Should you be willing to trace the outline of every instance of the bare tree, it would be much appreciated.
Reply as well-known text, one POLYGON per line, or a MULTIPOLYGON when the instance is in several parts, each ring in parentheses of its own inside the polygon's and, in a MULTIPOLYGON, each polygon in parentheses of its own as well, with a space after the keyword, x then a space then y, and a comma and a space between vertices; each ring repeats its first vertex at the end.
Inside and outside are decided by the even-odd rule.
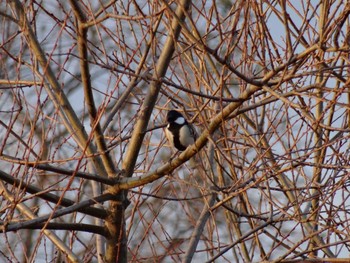
POLYGON ((286 262, 346 260, 349 253, 349 192, 347 188, 349 176, 349 79, 350 5, 348 1, 188 1, 30 1, 8 0, 0 3, 1 30, 0 55, 0 158, 1 228, 0 257, 2 262, 252 262, 286 262), (164 137, 166 111, 176 108, 198 129, 198 140, 183 152, 175 153, 164 137))

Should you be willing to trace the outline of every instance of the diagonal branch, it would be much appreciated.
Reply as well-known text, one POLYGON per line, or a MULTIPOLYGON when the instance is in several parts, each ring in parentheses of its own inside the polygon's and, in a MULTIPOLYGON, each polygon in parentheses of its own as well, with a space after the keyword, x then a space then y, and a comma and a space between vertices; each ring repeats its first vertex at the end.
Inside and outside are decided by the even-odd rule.
MULTIPOLYGON (((181 26, 177 19, 174 19, 162 52, 157 63, 153 76, 154 80, 150 84, 148 92, 141 107, 135 127, 125 156, 123 162, 122 166, 125 173, 125 177, 132 177, 134 169, 146 132, 150 117, 158 97, 161 88, 162 80, 166 73, 174 52, 176 42, 180 34, 181 26)), ((127 262, 127 245, 125 225, 125 214, 126 191, 119 191, 118 185, 109 188, 109 192, 118 194, 116 196, 119 201, 111 202, 111 216, 106 221, 106 226, 110 232, 111 237, 107 241, 106 262, 127 262)), ((176 15, 183 21, 185 18, 185 11, 189 8, 191 1, 189 0, 180 0, 176 10, 176 15)))
MULTIPOLYGON (((15 223, 10 225, 6 225, 1 228, 0 227, 0 232, 4 232, 15 231, 19 229, 29 228, 35 226, 36 224, 47 223, 49 223, 46 221, 72 213, 76 212, 77 210, 85 208, 100 203, 110 200, 111 200, 115 197, 108 193, 83 201, 82 201, 66 208, 58 209, 52 213, 44 216, 36 217, 31 220, 30 220, 23 222, 15 223)), ((17 206, 23 205, 21 204, 17 204, 17 206)), ((2 184, 1 181, 0 184, 2 184)))
MULTIPOLYGON (((78 231, 97 234, 104 236, 106 235, 106 231, 103 227, 89 224, 79 223, 39 223, 34 225, 26 226, 25 229, 35 229, 40 230, 44 228, 50 230, 63 230, 78 231)), ((20 227, 17 229, 13 231, 16 231, 21 229, 20 227)), ((10 222, 8 226, 12 224, 10 222)))
MULTIPOLYGON (((135 128, 130 141, 128 150, 126 154, 125 160, 123 163, 123 169, 125 169, 125 174, 128 178, 132 176, 134 167, 143 141, 150 117, 158 97, 162 82, 161 80, 165 75, 175 50, 175 44, 180 34, 181 27, 178 20, 174 19, 172 23, 171 28, 162 52, 157 63, 153 76, 153 80, 150 84, 149 90, 139 113, 139 118, 135 126, 135 128)), ((191 1, 187 0, 181 0, 176 11, 176 16, 182 22, 185 18, 185 11, 189 8, 191 1)))
POLYGON ((141 79, 145 79, 149 73, 149 69, 148 69, 143 73, 141 74, 142 69, 144 66, 148 55, 151 48, 152 41, 153 41, 161 21, 162 17, 162 15, 160 15, 158 20, 152 31, 151 38, 148 42, 146 46, 146 50, 145 50, 143 55, 135 72, 135 74, 125 90, 111 110, 102 128, 103 130, 104 131, 112 120, 114 116, 124 104, 126 100, 129 96, 132 91, 136 86, 141 79))
POLYGON ((113 178, 115 170, 112 159, 110 156, 108 151, 106 151, 107 147, 103 134, 103 132, 100 124, 100 120, 101 114, 99 115, 97 111, 93 94, 92 89, 88 59, 87 34, 88 29, 82 25, 86 22, 86 19, 83 12, 80 8, 79 3, 75 1, 70 1, 74 13, 77 18, 77 32, 78 47, 80 62, 81 76, 81 80, 83 85, 84 95, 89 115, 95 142, 98 150, 101 154, 101 159, 103 163, 103 166, 106 170, 108 176, 113 178))
MULTIPOLYGON (((19 0, 15 0, 10 2, 14 11, 17 15, 18 23, 24 35, 31 50, 34 54, 40 65, 44 73, 43 74, 48 83, 44 82, 45 89, 58 112, 66 128, 72 135, 79 147, 90 155, 95 153, 95 148, 91 142, 83 126, 63 91, 56 77, 48 59, 46 57, 45 53, 41 47, 39 42, 35 35, 27 18, 23 6, 19 0)), ((92 158, 99 175, 105 175, 106 171, 100 162, 98 156, 92 158)))
MULTIPOLYGON (((43 233, 53 242, 62 253, 66 254, 70 261, 73 262, 79 262, 78 258, 71 250, 55 233, 49 230, 45 229, 43 229, 43 233)), ((16 208, 26 217, 33 220, 37 220, 37 218, 35 214, 31 211, 29 207, 22 203, 17 203, 16 208)), ((14 204, 17 202, 15 198, 11 192, 7 189, 2 181, 0 181, 0 189, 1 195, 9 201, 14 204)), ((6 230, 7 225, 3 225, 5 226, 0 226, 0 232, 5 232, 6 230)))
POLYGON ((239 109, 244 101, 248 100, 254 93, 261 90, 261 87, 254 86, 250 86, 241 94, 238 101, 229 104, 216 116, 212 120, 209 125, 207 129, 203 131, 194 144, 190 146, 176 158, 172 160, 168 163, 160 167, 154 171, 148 173, 144 175, 130 178, 122 178, 119 183, 112 188, 108 189, 112 193, 118 193, 122 190, 127 190, 136 187, 141 186, 154 181, 170 173, 177 168, 194 156, 198 151, 204 147, 210 137, 220 126, 226 119, 234 117, 233 113, 239 113, 239 109))
MULTIPOLYGON (((67 207, 71 206, 75 204, 75 202, 70 200, 71 199, 64 198, 48 192, 46 190, 44 191, 39 188, 36 187, 26 183, 19 179, 17 179, 10 175, 2 171, 0 171, 0 179, 3 181, 25 190, 26 192, 34 195, 39 197, 44 200, 57 204, 58 204, 59 202, 60 206, 67 207)), ((107 217, 107 213, 104 209, 92 207, 87 207, 77 210, 77 211, 94 217, 101 218, 103 218, 102 219, 107 217)))
POLYGON ((211 213, 210 207, 214 205, 216 197, 216 193, 213 193, 210 198, 207 204, 205 204, 201 213, 197 221, 197 223, 190 240, 189 244, 189 248, 188 248, 184 257, 182 261, 184 263, 188 263, 192 262, 193 256, 194 254, 200 238, 203 232, 206 223, 211 213))

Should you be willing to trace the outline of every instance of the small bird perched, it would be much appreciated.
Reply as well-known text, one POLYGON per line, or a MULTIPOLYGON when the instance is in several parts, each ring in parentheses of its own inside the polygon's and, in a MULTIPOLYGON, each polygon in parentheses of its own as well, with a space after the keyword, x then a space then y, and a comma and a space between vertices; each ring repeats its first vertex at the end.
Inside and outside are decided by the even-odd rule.
POLYGON ((196 138, 196 133, 192 126, 191 126, 183 116, 182 114, 174 110, 170 110, 167 114, 167 120, 168 124, 166 128, 166 136, 172 146, 176 148, 177 150, 182 151, 186 150, 187 147, 195 142, 196 138))

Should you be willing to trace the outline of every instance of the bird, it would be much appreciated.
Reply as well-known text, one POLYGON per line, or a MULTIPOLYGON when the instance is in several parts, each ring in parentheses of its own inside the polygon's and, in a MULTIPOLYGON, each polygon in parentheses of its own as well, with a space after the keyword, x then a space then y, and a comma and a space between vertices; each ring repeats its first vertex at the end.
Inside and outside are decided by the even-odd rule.
POLYGON ((182 151, 186 150, 188 146, 194 143, 196 139, 196 132, 190 123, 189 124, 182 114, 175 110, 170 110, 167 114, 167 124, 165 132, 166 136, 172 147, 176 148, 178 151, 182 151))

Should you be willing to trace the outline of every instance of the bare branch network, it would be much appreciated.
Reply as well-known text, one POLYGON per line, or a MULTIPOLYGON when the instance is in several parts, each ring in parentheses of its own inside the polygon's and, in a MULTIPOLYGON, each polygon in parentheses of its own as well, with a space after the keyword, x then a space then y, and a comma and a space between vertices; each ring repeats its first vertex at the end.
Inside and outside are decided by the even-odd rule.
POLYGON ((350 55, 350 3, 346 1, 192 1, 186 0, 162 1, 29 1, 10 0, 0 2, 0 237, 0 262, 295 262, 346 262, 350 253, 349 148, 350 126, 350 55), (165 138, 166 114, 171 108, 181 112, 198 131, 198 139, 183 152, 176 152, 165 138))

